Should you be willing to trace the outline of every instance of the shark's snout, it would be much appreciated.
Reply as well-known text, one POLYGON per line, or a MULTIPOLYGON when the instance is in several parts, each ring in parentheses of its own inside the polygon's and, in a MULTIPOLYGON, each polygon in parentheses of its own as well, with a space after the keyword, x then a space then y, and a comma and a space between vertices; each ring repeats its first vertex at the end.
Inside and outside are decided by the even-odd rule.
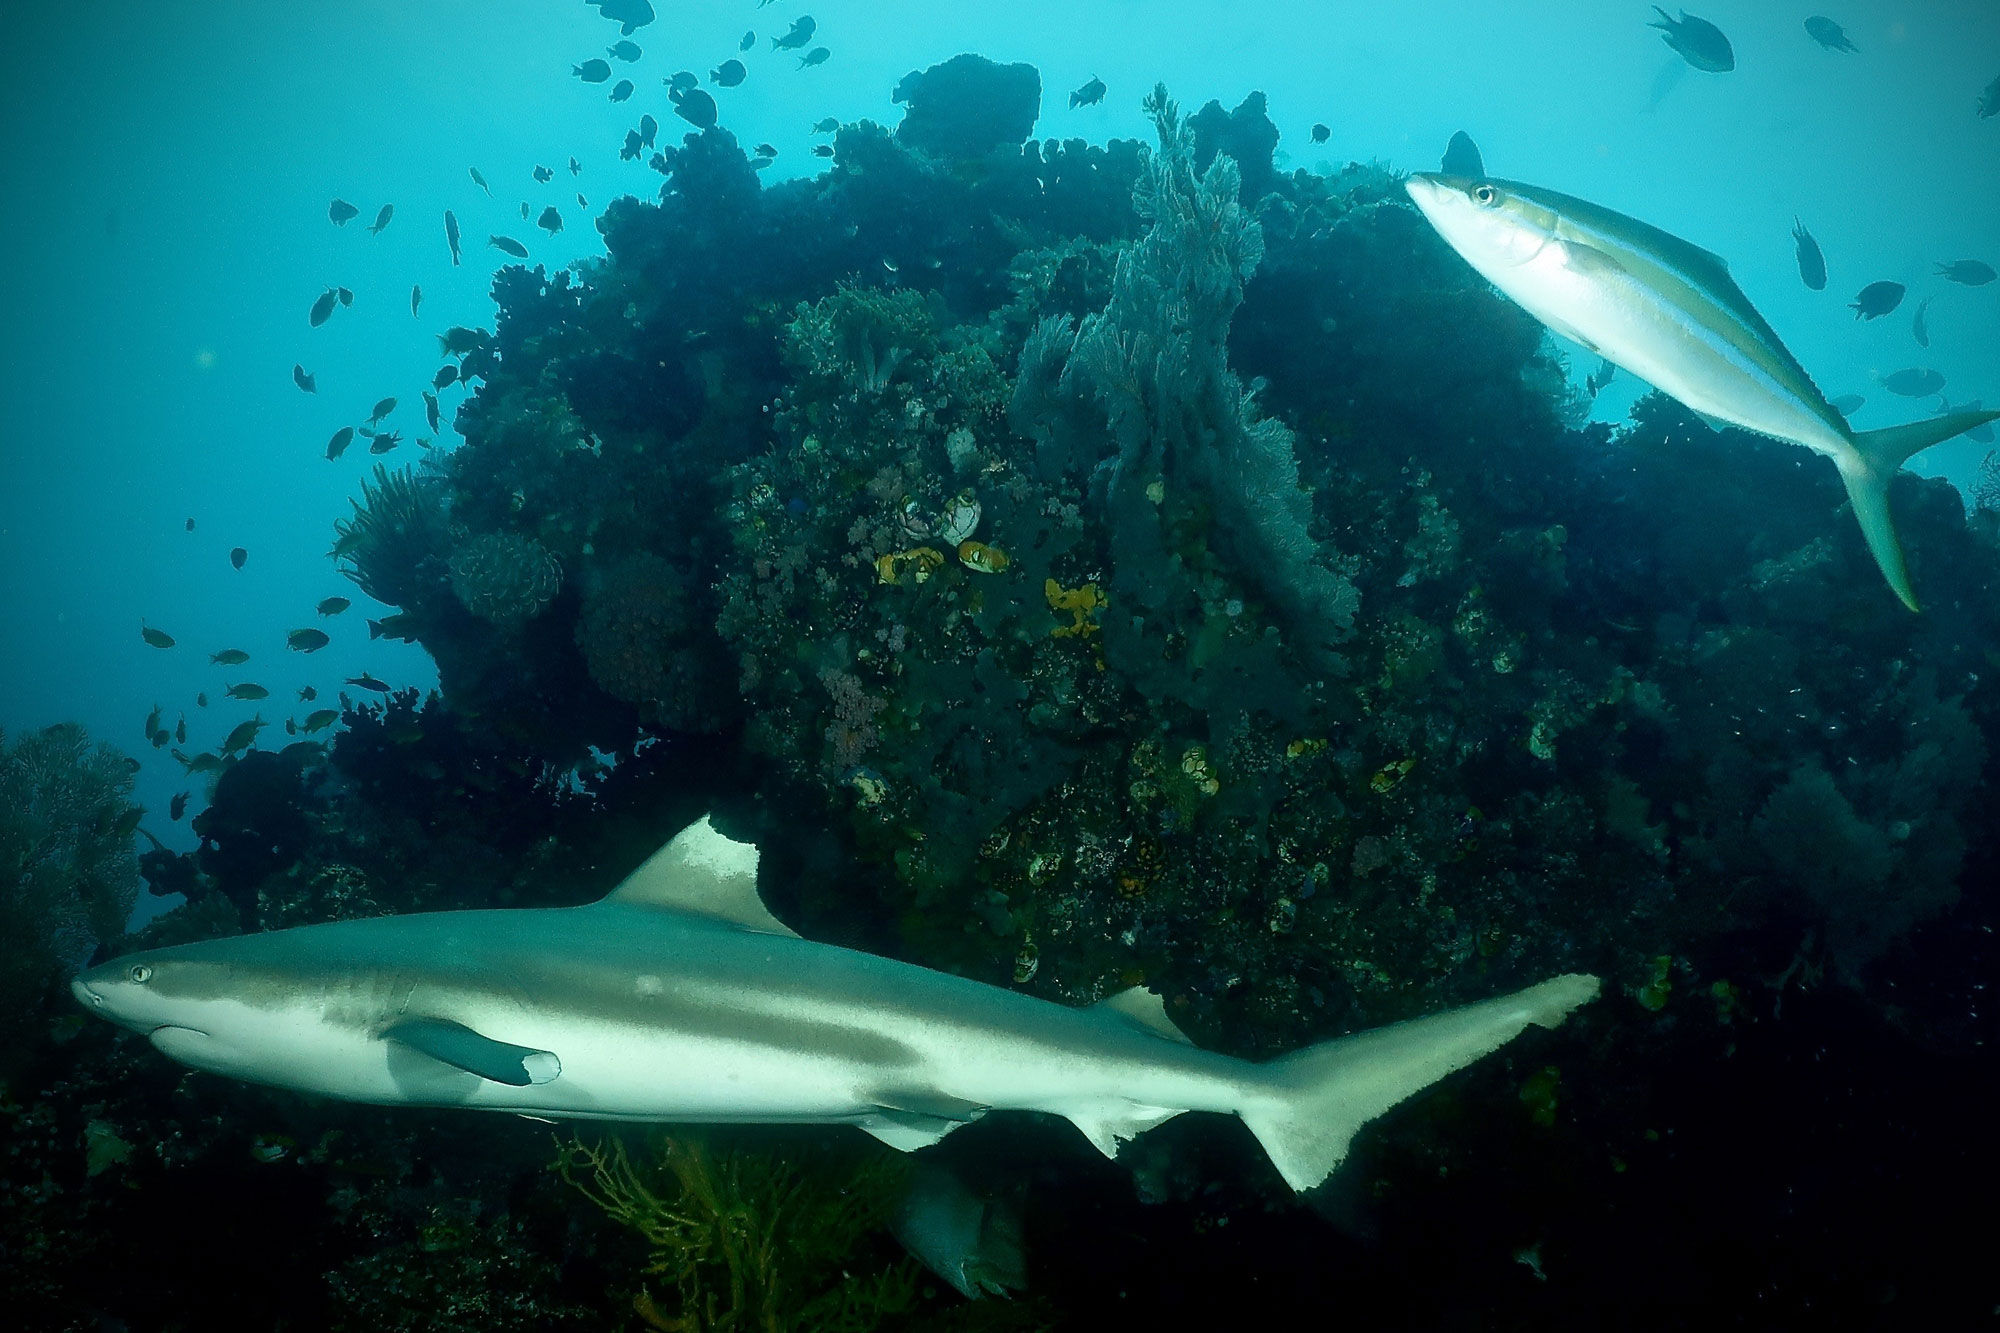
POLYGON ((105 1002, 104 997, 90 988, 83 978, 80 976, 73 979, 71 986, 72 993, 78 1002, 88 1009, 101 1009, 105 1002))

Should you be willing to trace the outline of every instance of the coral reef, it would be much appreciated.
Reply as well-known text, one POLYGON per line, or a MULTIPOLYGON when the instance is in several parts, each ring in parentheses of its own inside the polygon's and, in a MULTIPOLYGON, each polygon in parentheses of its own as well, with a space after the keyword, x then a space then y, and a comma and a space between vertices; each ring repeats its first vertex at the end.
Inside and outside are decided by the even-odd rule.
POLYGON ((562 585, 561 563, 535 540, 508 533, 485 533, 469 541, 453 554, 449 563, 452 591, 470 612, 501 627, 518 626, 546 609, 562 585))
POLYGON ((905 116, 896 131, 897 140, 916 150, 947 159, 974 159, 998 148, 1016 148, 1030 137, 1040 113, 1041 81, 1036 67, 1024 63, 1000 64, 968 52, 906 77, 896 89, 897 100, 905 104, 905 116))

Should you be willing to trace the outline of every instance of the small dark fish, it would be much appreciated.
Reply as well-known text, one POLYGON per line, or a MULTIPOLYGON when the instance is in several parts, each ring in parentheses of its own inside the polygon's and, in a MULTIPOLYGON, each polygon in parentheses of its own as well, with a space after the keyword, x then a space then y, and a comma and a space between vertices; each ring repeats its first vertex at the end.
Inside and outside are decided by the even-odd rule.
POLYGON ((386 683, 365 673, 357 677, 347 678, 344 683, 363 689, 379 693, 388 693, 391 689, 386 683))
POLYGON ((429 429, 434 433, 440 429, 440 410, 438 401, 434 393, 427 390, 422 392, 425 408, 426 421, 429 429))
POLYGON ((208 700, 205 692, 199 692, 196 697, 196 703, 198 708, 206 708, 208 705, 208 700))
POLYGON ((575 196, 578 207, 584 209, 589 207, 586 197, 579 191, 575 196))
POLYGON ((812 152, 814 156, 829 159, 834 157, 836 150, 834 146, 829 144, 813 145, 812 152))
POLYGON ((1859 292, 1855 301, 1850 303, 1850 307, 1855 311, 1857 320, 1871 320, 1890 313, 1898 307, 1904 298, 1906 289, 1904 285, 1896 282, 1884 280, 1869 284, 1859 292))
POLYGON ((444 212, 445 232, 454 267, 461 263, 460 239, 461 235, 459 225, 454 215, 449 209, 444 212))
POLYGON ((287 735, 294 736, 298 734, 298 730, 295 722, 291 719, 287 718, 284 724, 284 729, 287 735))
POLYGON ((810 16, 802 16, 795 20, 789 31, 782 36, 771 39, 773 49, 796 49, 806 46, 816 32, 816 21, 810 16))
POLYGON ((649 114, 644 114, 641 119, 638 129, 639 142, 642 147, 649 149, 654 146, 658 130, 658 121, 649 114))
POLYGON ((329 461, 337 460, 354 439, 355 431, 350 425, 337 430, 330 439, 326 452, 326 457, 329 461))
POLYGON ((373 455, 384 454, 391 451, 401 443, 403 438, 399 431, 389 431, 376 434, 371 441, 369 451, 373 455))
POLYGON ((237 570, 244 568, 247 558, 247 549, 237 546, 230 551, 229 558, 232 567, 237 570))
POLYGON ((339 714, 335 709, 320 709, 312 712, 306 717, 301 725, 301 729, 309 734, 324 730, 338 720, 339 714))
POLYGON ((1841 53, 1856 53, 1858 50, 1840 24, 1833 20, 1822 16, 1812 16, 1804 20, 1804 28, 1813 39, 1826 50, 1841 53))
POLYGON ((466 354, 483 346, 490 336, 484 329, 475 329, 462 326, 452 326, 443 334, 438 336, 440 355, 446 356, 466 354))
MULTIPOLYGON (((1966 438, 1982 444, 1992 444, 1995 439, 1995 429, 1992 421, 1985 421, 1963 432, 1966 438)), ((1975 399, 1957 405, 1957 410, 1973 412, 1981 411, 1983 407, 1982 400, 1975 399)))
POLYGON ((245 701, 254 701, 268 698, 269 691, 261 685, 247 682, 240 684, 226 686, 225 695, 230 698, 245 701))
POLYGON ((228 649, 212 654, 210 658, 211 664, 227 666, 239 665, 248 661, 250 655, 242 650, 228 649))
POLYGON ((1866 401, 1864 396, 1856 394, 1845 394, 1831 400, 1831 405, 1844 417, 1850 417, 1864 405, 1866 401))
POLYGON ((154 735, 160 730, 163 711, 161 705, 155 704, 148 716, 145 724, 144 733, 149 740, 154 735))
POLYGON ((493 234, 489 236, 489 246, 500 250, 504 253, 516 258, 525 259, 529 256, 527 248, 519 242, 503 235, 493 234))
POLYGON ((342 226, 359 214, 359 209, 346 201, 337 198, 331 201, 329 208, 329 219, 335 226, 342 226))
POLYGON ((182 744, 186 743, 187 730, 184 712, 178 719, 174 732, 174 736, 177 743, 182 744))
POLYGON ((836 132, 841 124, 836 117, 826 117, 814 123, 810 130, 814 134, 827 134, 836 132))
POLYGON ((533 178, 537 183, 546 184, 552 182, 554 172, 545 166, 537 164, 533 169, 532 174, 533 178))
POLYGON ((1829 279, 1822 250, 1816 240, 1802 222, 1795 218, 1795 226, 1792 233, 1795 243, 1797 265, 1803 283, 1811 290, 1824 290, 1829 279))
POLYGON ((196 526, 194 518, 190 517, 186 521, 185 526, 185 530, 190 533, 194 532, 196 526))
POLYGON ((756 33, 752 30, 745 32, 739 43, 739 52, 745 52, 750 51, 755 44, 756 33))
POLYGON ((376 620, 372 619, 367 621, 371 641, 384 638, 414 642, 416 623, 415 618, 406 613, 398 613, 376 620))
POLYGON ((321 600, 316 607, 317 613, 322 616, 334 616, 342 613, 351 607, 350 599, 335 595, 321 600))
POLYGON ((375 221, 368 229, 371 234, 378 235, 388 226, 393 216, 394 208, 392 204, 385 203, 381 208, 375 221))
POLYGON ((609 94, 609 102, 620 103, 629 100, 635 90, 635 85, 631 79, 623 79, 616 84, 609 94))
POLYGON ((351 307, 353 300, 353 294, 351 290, 342 286, 335 289, 338 301, 342 307, 351 307))
POLYGON ((558 233, 563 230, 563 223, 559 211, 552 205, 545 208, 536 220, 536 225, 551 235, 558 233))
POLYGON ((1995 281, 1996 271, 1992 266, 1975 259, 1963 259, 1936 265, 1936 274, 1958 284, 1969 286, 1982 286, 1995 281))
POLYGON ((1933 368, 1912 368, 1899 370, 1878 378, 1883 387, 1892 393, 1906 397, 1927 397, 1941 392, 1946 382, 1945 377, 1933 368))
POLYGON ((1310 141, 1315 144, 1326 144, 1330 138, 1330 127, 1322 123, 1315 123, 1310 130, 1310 141))
POLYGON ((317 690, 312 686, 309 685, 301 688, 298 692, 298 698, 304 702, 309 702, 314 701, 317 697, 317 690))
POLYGON ((1655 5, 1660 20, 1647 25, 1661 30, 1666 44, 1684 58, 1689 65, 1705 72, 1720 73, 1732 71, 1735 66, 1733 49, 1727 37, 1711 22, 1688 14, 1684 9, 1678 21, 1655 5))
POLYGON ((675 73, 663 82, 668 86, 670 99, 677 101, 680 95, 697 87, 700 83, 697 77, 692 71, 682 70, 675 73))
POLYGON ((525 221, 530 215, 530 206, 526 201, 522 201, 519 206, 521 218, 525 221))
POLYGON ((150 646, 161 649, 172 649, 175 645, 175 640, 165 632, 146 626, 142 620, 142 639, 150 646))
POLYGON ((224 755, 230 755, 244 750, 254 743, 258 732, 267 725, 259 716, 242 723, 231 730, 219 751, 224 755))
POLYGON ((174 758, 183 764, 184 769, 190 774, 203 774, 221 771, 224 761, 217 755, 205 753, 190 757, 185 755, 176 749, 171 752, 174 758))
POLYGON ((717 123, 718 109, 714 99, 703 90, 693 89, 684 93, 675 109, 678 116, 700 129, 706 130, 714 127, 717 123))
POLYGON ((577 65, 573 65, 572 72, 574 76, 587 83, 596 84, 605 82, 611 75, 611 67, 607 61, 600 59, 592 59, 577 65))
POLYGON ((316 378, 304 370, 303 365, 295 363, 292 369, 292 377, 295 384, 302 391, 308 393, 316 393, 316 378))
POLYGON ((331 315, 336 306, 338 299, 336 289, 328 288, 313 304, 309 313, 309 323, 311 327, 318 327, 324 324, 331 315))
POLYGON ((1476 144, 1464 130, 1453 132, 1441 163, 1441 170, 1444 175, 1475 179, 1484 178, 1485 174, 1482 157, 1476 144))
POLYGON ((753 171, 762 171, 767 169, 773 164, 774 158, 759 155, 752 158, 749 164, 753 171))
POLYGON ((1616 378, 1617 366, 1608 359, 1600 359, 1600 365, 1586 379, 1586 388, 1590 395, 1594 398, 1616 378))
POLYGON ((1985 87, 1976 105, 1976 117, 1982 119, 1991 118, 2000 113, 2000 76, 1996 76, 1994 80, 1985 87))
POLYGON ((491 198, 491 189, 483 175, 477 167, 468 167, 469 173, 474 183, 487 194, 491 198))
POLYGON ((369 417, 369 421, 372 425, 392 413, 396 408, 398 400, 392 396, 376 401, 369 417))
POLYGON ((731 59, 711 70, 710 80, 723 88, 732 88, 741 84, 747 76, 747 69, 741 60, 731 59))
POLYGON ((1926 297, 1916 308, 1912 324, 1912 334, 1919 347, 1929 349, 1930 339, 1926 318, 1927 310, 1932 298, 1926 297))
POLYGON ((587 4, 595 6, 604 19, 619 22, 621 26, 621 36, 630 37, 635 31, 653 22, 656 15, 650 0, 586 0, 587 4))
POLYGON ((178 822, 184 814, 191 792, 181 792, 171 798, 169 809, 171 821, 178 822))
POLYGON ((447 363, 439 368, 433 379, 433 388, 440 391, 458 380, 460 373, 459 368, 456 364, 447 363))
POLYGON ((1098 77, 1094 75, 1089 81, 1068 95, 1068 104, 1070 109, 1099 104, 1107 93, 1107 85, 1098 77))
POLYGON ((413 285, 410 298, 410 307, 413 317, 417 316, 422 300, 422 291, 420 285, 413 285))
POLYGON ((581 169, 581 165, 576 157, 571 156, 568 161, 568 168, 574 176, 580 175, 581 169))
POLYGON ((330 641, 330 636, 317 628, 304 628, 291 631, 285 636, 288 648, 303 653, 312 653, 324 648, 330 641))
POLYGON ((629 40, 621 40, 606 50, 608 56, 629 63, 638 61, 642 56, 642 49, 635 43, 629 40))
POLYGON ((766 159, 775 158, 779 152, 774 145, 767 143, 759 143, 754 150, 755 156, 766 159))

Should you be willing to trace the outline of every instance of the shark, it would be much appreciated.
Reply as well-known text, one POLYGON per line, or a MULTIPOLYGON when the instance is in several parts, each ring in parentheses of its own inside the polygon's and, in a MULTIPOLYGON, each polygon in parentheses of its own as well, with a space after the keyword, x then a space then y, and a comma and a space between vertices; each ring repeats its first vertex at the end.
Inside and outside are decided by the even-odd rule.
POLYGON ((509 1112, 538 1118, 673 1123, 813 1123, 854 1125, 904 1152, 924 1148, 991 1111, 1028 1110, 1064 1117, 1110 1158, 1124 1141, 1188 1110, 1235 1114, 1248 1126, 1289 1186, 1304 1192, 1330 1176, 1364 1123, 1533 1026, 1553 1027, 1599 992, 1595 975, 1567 974, 1501 997, 1320 1043, 1261 1064, 1195 1047, 1171 1021, 1158 994, 1136 987, 1080 1009, 905 962, 800 937, 771 914, 758 893, 758 851, 701 820, 678 833, 602 900, 581 907, 436 912, 332 922, 131 953, 78 974, 72 992, 86 1010, 144 1035, 162 1053, 197 1070, 351 1102, 509 1112))
POLYGON ((1655 226, 1575 196, 1512 180, 1426 172, 1408 176, 1405 190, 1432 226, 1475 270, 1547 327, 1660 389, 1714 424, 1729 425, 1811 449, 1835 463, 1868 548, 1894 594, 1913 612, 1920 608, 1892 520, 1888 486, 1903 463, 1919 452, 2000 417, 2000 412, 1960 410, 1918 423, 1855 432, 1738 286, 1721 257, 1655 226))

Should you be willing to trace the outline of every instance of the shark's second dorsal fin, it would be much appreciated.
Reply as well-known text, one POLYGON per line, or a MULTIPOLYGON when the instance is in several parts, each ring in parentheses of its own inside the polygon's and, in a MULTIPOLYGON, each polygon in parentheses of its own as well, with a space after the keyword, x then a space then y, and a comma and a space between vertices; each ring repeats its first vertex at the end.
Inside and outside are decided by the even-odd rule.
POLYGON ((757 892, 758 851, 756 846, 731 839, 715 830, 707 816, 684 829, 650 857, 608 895, 604 901, 628 905, 651 906, 705 916, 757 932, 795 937, 794 933, 768 911, 757 892))
POLYGON ((1114 1013, 1129 1022, 1155 1035, 1192 1046, 1191 1040, 1167 1017, 1162 997, 1143 986, 1135 986, 1109 996, 1094 1005, 1094 1009, 1114 1013))

